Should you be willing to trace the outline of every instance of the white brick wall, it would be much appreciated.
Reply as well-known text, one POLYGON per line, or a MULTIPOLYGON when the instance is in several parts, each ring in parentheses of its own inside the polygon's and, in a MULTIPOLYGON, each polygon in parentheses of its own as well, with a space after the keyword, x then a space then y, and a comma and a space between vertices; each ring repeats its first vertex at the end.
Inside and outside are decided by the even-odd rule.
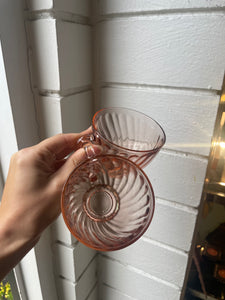
MULTIPOLYGON (((142 300, 149 299, 159 300, 164 299, 172 300, 179 299, 180 293, 179 288, 174 285, 141 271, 137 269, 132 266, 125 265, 104 257, 100 257, 100 268, 102 279, 105 285, 112 287, 120 292, 133 298, 134 299, 142 300)), ((108 298, 108 291, 105 291, 104 295, 100 293, 100 299, 104 300, 108 298)))
POLYGON ((99 33, 102 37, 99 47, 99 54, 101 58, 100 73, 102 82, 112 82, 169 86, 192 88, 217 89, 221 89, 224 74, 225 58, 224 49, 225 45, 224 34, 223 30, 219 30, 219 28, 225 28, 225 21, 223 12, 214 14, 206 13, 184 14, 179 13, 175 14, 169 14, 132 17, 128 18, 120 18, 110 19, 99 26, 99 33), (212 39, 215 43, 209 43, 212 39), (203 37, 207 34, 207 39, 203 37))
POLYGON ((88 268, 84 270, 83 274, 80 276, 78 281, 77 282, 73 282, 65 278, 61 277, 61 276, 57 278, 57 282, 59 297, 59 299, 65 300, 67 299, 92 300, 96 295, 96 290, 95 290, 97 282, 96 271, 97 266, 96 264, 97 262, 95 258, 88 266, 88 268))
POLYGON ((164 244, 160 243, 148 238, 141 238, 141 239, 129 247, 118 251, 105 253, 104 256, 126 265, 132 266, 148 274, 169 282, 173 284, 177 285, 181 287, 183 283, 184 276, 184 272, 186 268, 187 262, 187 254, 182 251, 177 250, 164 244), (162 265, 164 265, 163 272, 162 269, 162 265), (176 268, 173 266, 176 265, 176 268))
POLYGON ((32 87, 35 94, 40 136, 44 138, 60 132, 77 132, 89 127, 93 111, 101 107, 118 106, 129 107, 143 112, 156 119, 164 127, 167 137, 167 142, 164 148, 145 170, 153 185, 156 197, 156 208, 154 217, 151 225, 143 237, 133 245, 120 251, 100 254, 78 243, 70 234, 60 217, 52 228, 54 262, 59 299, 67 300, 105 300, 180 299, 182 293, 207 165, 210 146, 225 68, 225 4, 223 0, 210 1, 204 0, 163 1, 103 0, 96 1, 80 0, 46 0, 27 0, 27 9, 25 13, 27 33, 29 45, 29 61, 31 69, 32 87))
POLYGON ((220 97, 215 92, 194 90, 178 89, 165 87, 119 86, 114 85, 113 87, 103 87, 101 90, 101 101, 100 105, 105 107, 110 106, 120 106, 129 107, 133 109, 141 111, 155 118, 162 126, 166 133, 166 149, 179 150, 183 152, 204 155, 204 156, 208 155, 212 136, 216 112, 220 97), (168 103, 170 104, 168 108, 168 103))

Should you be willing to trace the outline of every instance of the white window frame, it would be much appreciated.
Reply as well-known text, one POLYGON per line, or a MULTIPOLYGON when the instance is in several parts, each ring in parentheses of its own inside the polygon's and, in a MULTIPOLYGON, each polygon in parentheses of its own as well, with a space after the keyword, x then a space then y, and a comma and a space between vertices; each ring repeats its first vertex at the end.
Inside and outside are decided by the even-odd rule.
MULTIPOLYGON (((2 62, 0 66, 1 83, 0 84, 2 99, 0 99, 0 107, 5 108, 0 110, 0 119, 7 120, 7 124, 0 124, 2 126, 7 126, 7 131, 0 131, 1 147, 7 150, 7 155, 1 157, 2 181, 3 181, 2 188, 6 178, 10 155, 24 147, 35 143, 39 140, 38 133, 38 127, 36 119, 34 100, 34 96, 31 89, 28 56, 28 52, 24 16, 24 5, 23 0, 0 0, 0 58, 2 62), (4 112, 4 118, 1 117, 4 112)), ((58 300, 51 257, 51 239, 48 231, 46 231, 37 246, 29 252, 14 270, 20 294, 21 300, 42 300, 46 299, 51 300, 58 300)), ((2 156, 1 150, 0 155, 2 156)))

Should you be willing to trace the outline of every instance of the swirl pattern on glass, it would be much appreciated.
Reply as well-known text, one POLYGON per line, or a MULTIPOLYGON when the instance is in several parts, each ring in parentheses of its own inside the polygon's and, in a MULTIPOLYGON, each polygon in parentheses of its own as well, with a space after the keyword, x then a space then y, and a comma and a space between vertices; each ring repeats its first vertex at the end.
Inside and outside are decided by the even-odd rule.
POLYGON ((89 247, 97 250, 106 251, 121 249, 131 244, 139 238, 146 230, 151 222, 154 211, 154 193, 151 184, 143 171, 132 162, 123 157, 108 155, 104 155, 86 161, 73 171, 69 177, 65 185, 62 196, 62 206, 64 219, 72 234, 80 241, 89 247))
POLYGON ((142 168, 146 166, 155 156, 164 144, 166 139, 165 134, 161 126, 154 120, 148 116, 142 113, 124 108, 108 108, 100 110, 96 113, 93 119, 93 125, 94 134, 97 138, 97 143, 105 146, 105 153, 123 156, 134 162, 142 168))

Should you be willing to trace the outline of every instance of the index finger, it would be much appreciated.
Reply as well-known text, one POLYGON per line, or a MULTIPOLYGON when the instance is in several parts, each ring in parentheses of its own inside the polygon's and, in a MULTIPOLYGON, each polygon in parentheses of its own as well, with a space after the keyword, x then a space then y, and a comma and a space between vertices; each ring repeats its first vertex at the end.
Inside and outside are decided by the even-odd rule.
POLYGON ((63 158, 72 152, 76 149, 76 144, 78 139, 84 135, 89 134, 92 132, 92 128, 90 127, 84 131, 80 133, 75 133, 59 134, 44 140, 37 145, 40 151, 44 151, 47 150, 58 159, 62 159, 63 158))

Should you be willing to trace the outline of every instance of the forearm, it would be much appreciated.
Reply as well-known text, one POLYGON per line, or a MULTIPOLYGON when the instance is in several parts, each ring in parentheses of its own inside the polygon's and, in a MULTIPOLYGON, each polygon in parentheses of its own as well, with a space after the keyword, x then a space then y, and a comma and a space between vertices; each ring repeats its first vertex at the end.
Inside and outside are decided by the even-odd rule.
POLYGON ((32 240, 28 240, 27 238, 23 236, 23 232, 18 227, 18 223, 15 219, 14 221, 6 218, 2 213, 0 205, 0 281, 5 277, 12 268, 16 266, 19 262, 29 251, 35 245, 38 240, 38 238, 32 240))

